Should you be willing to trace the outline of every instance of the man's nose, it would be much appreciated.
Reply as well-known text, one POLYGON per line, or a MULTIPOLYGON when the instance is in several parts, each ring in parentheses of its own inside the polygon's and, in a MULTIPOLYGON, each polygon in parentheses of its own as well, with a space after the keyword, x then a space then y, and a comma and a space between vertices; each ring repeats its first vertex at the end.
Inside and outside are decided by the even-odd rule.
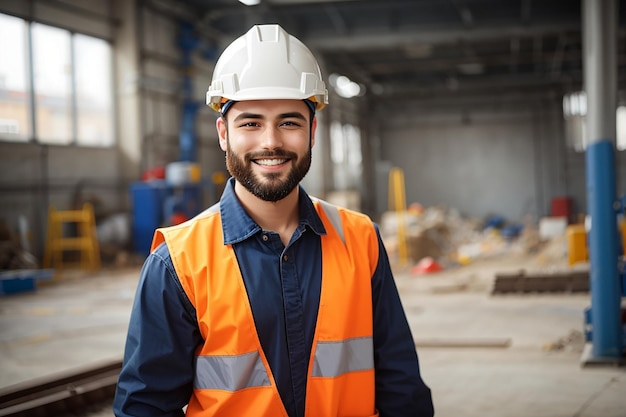
POLYGON ((273 126, 269 126, 264 129, 262 136, 262 140, 261 144, 263 148, 270 149, 274 149, 282 147, 283 143, 279 129, 273 126))

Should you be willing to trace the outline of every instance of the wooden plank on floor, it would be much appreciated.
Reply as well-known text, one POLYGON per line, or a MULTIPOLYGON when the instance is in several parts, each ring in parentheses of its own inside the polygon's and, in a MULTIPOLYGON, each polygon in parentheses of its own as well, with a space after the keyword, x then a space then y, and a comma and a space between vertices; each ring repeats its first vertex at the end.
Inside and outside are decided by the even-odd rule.
POLYGON ((589 291, 589 271, 584 271, 575 270, 571 271, 565 271, 542 273, 527 273, 522 271, 511 273, 496 273, 492 294, 519 293, 548 293, 563 292, 568 293, 589 291))
POLYGON ((511 344, 511 338, 426 338, 424 339, 415 339, 415 346, 419 348, 429 348, 433 347, 440 348, 508 348, 511 344))

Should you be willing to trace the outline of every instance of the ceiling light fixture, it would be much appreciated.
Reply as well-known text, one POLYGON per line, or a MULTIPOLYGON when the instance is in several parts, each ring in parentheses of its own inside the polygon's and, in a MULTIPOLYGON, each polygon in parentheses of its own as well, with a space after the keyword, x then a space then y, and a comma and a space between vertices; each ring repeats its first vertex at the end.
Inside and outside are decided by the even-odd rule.
POLYGON ((338 95, 345 98, 349 98, 363 95, 365 92, 365 87, 351 80, 347 77, 343 75, 335 74, 331 74, 329 77, 329 82, 335 89, 338 95))
POLYGON ((252 6, 260 4, 261 0, 239 0, 241 3, 247 6, 252 6))

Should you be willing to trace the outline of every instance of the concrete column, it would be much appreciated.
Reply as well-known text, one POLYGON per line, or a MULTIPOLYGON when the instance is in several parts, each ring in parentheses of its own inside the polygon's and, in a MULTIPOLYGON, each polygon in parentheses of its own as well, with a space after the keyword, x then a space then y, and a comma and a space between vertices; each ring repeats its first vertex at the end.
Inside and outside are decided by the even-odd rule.
POLYGON ((617 7, 615 0, 584 0, 582 12, 583 17, 584 55, 584 86, 587 98, 586 136, 588 140, 586 151, 586 168, 588 205, 591 218, 591 228, 589 233, 592 346, 588 362, 616 362, 622 355, 622 333, 620 321, 620 308, 621 295, 617 262, 618 252, 615 202, 616 204, 615 159, 616 118, 617 85, 616 74, 617 7))
POLYGON ((140 175, 142 150, 142 133, 141 90, 140 86, 141 74, 140 39, 139 15, 136 0, 114 0, 112 5, 114 16, 121 22, 115 31, 114 42, 114 51, 115 75, 117 87, 115 97, 117 108, 117 130, 118 147, 120 155, 120 179, 125 182, 138 180, 140 175))

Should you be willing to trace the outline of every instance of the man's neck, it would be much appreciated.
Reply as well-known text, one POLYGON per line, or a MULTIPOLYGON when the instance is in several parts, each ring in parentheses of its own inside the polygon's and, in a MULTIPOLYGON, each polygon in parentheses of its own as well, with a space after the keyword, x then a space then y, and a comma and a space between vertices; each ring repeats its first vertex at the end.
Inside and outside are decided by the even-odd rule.
POLYGON ((239 183, 235 182, 235 192, 243 207, 253 220, 264 230, 275 232, 279 234, 282 242, 286 246, 291 238, 299 222, 299 209, 298 205, 299 195, 299 187, 295 187, 293 191, 284 198, 276 202, 271 202, 263 200, 255 196, 239 183))

